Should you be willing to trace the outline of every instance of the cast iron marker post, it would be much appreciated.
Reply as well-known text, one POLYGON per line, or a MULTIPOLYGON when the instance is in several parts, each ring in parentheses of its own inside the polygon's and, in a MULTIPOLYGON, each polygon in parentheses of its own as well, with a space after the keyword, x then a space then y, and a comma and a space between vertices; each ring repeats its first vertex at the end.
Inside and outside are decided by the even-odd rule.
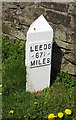
POLYGON ((29 28, 28 32, 27 33, 26 50, 26 91, 35 92, 42 90, 45 88, 49 87, 50 83, 50 79, 51 63, 51 58, 52 50, 53 34, 53 30, 46 20, 42 14, 40 17, 33 22, 29 28))

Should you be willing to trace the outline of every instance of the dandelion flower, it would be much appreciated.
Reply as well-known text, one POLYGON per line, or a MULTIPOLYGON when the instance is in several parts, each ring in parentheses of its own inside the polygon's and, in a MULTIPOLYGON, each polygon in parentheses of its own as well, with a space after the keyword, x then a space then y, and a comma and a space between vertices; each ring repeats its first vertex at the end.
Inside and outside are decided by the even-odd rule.
POLYGON ((75 118, 72 118, 72 120, 75 120, 75 118))
POLYGON ((0 89, 2 86, 2 84, 0 84, 0 89))
POLYGON ((61 112, 59 112, 58 115, 59 118, 62 118, 63 117, 63 113, 61 112))
POLYGON ((1 93, 0 93, 1 96, 3 94, 1 93))
POLYGON ((71 115, 72 111, 70 109, 66 109, 65 112, 67 115, 71 115))
POLYGON ((15 110, 10 110, 9 114, 10 113, 12 113, 13 115, 14 111, 15 110))
POLYGON ((55 116, 52 112, 50 115, 49 113, 48 119, 52 119, 58 116, 55 116))
POLYGON ((34 104, 39 104, 36 102, 34 102, 34 104))

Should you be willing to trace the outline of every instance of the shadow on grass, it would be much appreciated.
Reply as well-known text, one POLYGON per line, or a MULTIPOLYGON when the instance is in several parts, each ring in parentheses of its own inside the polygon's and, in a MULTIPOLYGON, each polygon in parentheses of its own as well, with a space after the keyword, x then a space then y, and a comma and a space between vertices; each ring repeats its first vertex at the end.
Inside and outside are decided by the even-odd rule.
POLYGON ((63 54, 63 53, 59 46, 58 46, 56 42, 54 42, 52 48, 52 55, 51 68, 50 82, 50 86, 54 83, 57 76, 60 71, 61 65, 63 54))

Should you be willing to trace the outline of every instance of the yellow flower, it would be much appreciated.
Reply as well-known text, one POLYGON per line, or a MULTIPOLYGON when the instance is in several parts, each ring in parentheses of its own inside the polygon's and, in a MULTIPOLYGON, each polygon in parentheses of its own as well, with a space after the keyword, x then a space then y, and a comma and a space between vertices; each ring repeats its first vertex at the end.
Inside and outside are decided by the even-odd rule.
POLYGON ((10 110, 12 111, 8 112, 13 114, 14 112, 14 110, 10 110))
POLYGON ((48 119, 52 119, 58 116, 55 116, 52 112, 50 115, 49 113, 48 119))
POLYGON ((30 120, 27 118, 25 118, 25 120, 30 120))
POLYGON ((72 120, 75 120, 75 118, 72 118, 72 120))
POLYGON ((39 104, 36 102, 34 102, 34 104, 39 104))
POLYGON ((1 93, 0 93, 1 96, 3 94, 1 93))
POLYGON ((2 86, 2 84, 0 84, 0 89, 2 86))
POLYGON ((70 109, 66 109, 65 112, 67 115, 71 115, 72 111, 70 109))
POLYGON ((63 113, 61 112, 59 112, 58 115, 59 118, 62 118, 63 117, 63 113))

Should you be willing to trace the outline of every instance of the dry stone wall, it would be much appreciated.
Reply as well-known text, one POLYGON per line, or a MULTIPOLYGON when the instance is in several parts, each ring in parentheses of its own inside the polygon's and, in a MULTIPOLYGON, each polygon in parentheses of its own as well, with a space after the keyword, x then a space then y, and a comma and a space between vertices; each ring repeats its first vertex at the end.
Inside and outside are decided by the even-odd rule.
POLYGON ((52 54, 52 76, 55 76, 55 72, 57 75, 57 72, 61 70, 62 71, 69 71, 67 72, 73 76, 76 76, 76 61, 75 57, 76 53, 75 51, 76 47, 76 33, 75 35, 76 29, 76 2, 41 2, 37 3, 29 2, 6 2, 3 3, 2 12, 2 29, 3 33, 9 35, 9 37, 15 41, 16 38, 18 38, 21 40, 26 40, 26 33, 31 23, 38 17, 42 14, 47 20, 52 27, 54 31, 53 47, 52 54))

